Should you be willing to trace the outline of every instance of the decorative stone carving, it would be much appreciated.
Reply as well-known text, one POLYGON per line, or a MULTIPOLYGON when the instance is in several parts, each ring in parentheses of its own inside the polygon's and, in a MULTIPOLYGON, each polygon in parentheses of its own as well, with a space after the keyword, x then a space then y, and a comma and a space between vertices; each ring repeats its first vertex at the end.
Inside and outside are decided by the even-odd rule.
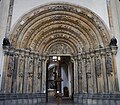
POLYGON ((28 72, 28 76, 29 78, 33 78, 33 72, 28 72))
MULTIPOLYGON (((11 36, 10 40, 11 39, 13 45, 19 47, 29 48, 31 47, 34 49, 33 47, 45 44, 49 44, 46 42, 47 43, 43 43, 41 40, 43 40, 42 37, 49 34, 52 30, 53 34, 57 33, 53 31, 59 30, 64 33, 65 33, 69 31, 69 36, 74 35, 74 39, 73 40, 79 41, 77 40, 82 40, 85 42, 90 42, 90 40, 94 38, 94 39, 98 38, 100 41, 102 37, 103 42, 106 45, 108 45, 109 38, 108 36, 108 32, 105 27, 101 20, 95 14, 88 10, 84 8, 75 6, 74 5, 58 3, 54 3, 56 4, 50 4, 42 7, 39 7, 25 15, 19 22, 15 27, 14 32, 12 32, 11 36), (85 38, 81 37, 81 39, 80 39, 81 33, 87 38, 85 38), (97 34, 101 34, 98 36, 96 36, 95 32, 100 32, 97 34), (44 11, 50 14, 48 15, 50 16, 44 14, 44 11), (19 45, 14 45, 18 42, 20 42, 19 45), (86 22, 83 20, 83 16, 85 18, 86 22), (36 42, 33 44, 31 44, 31 42, 36 42), (59 12, 62 15, 58 15, 59 12), (91 31, 88 31, 93 29, 95 30, 91 31), (23 38, 21 43, 21 37, 23 38), (64 11, 62 14, 61 11, 64 11), (96 27, 100 27, 99 29, 96 27), (76 35, 77 33, 78 35, 78 36, 76 35), (21 24, 22 21, 22 26, 21 24), (92 28, 95 27, 97 28, 92 28), (87 21, 87 25, 86 23, 87 21), (88 28, 89 30, 87 30, 88 28), (104 35, 104 39, 103 37, 104 35), (50 11, 52 12, 49 12, 50 11), (34 23, 36 24, 33 24, 34 23), (91 24, 93 25, 90 25, 91 24), (30 27, 31 26, 33 27, 30 27), (27 28, 24 28, 25 27, 27 28), (91 38, 88 38, 89 37, 91 38), (86 40, 87 39, 89 40, 86 40), (28 42, 30 43, 27 43, 28 42)), ((95 42, 89 43, 91 47, 96 48, 98 42, 97 41, 97 40, 92 40, 95 42)), ((45 42, 46 39, 45 38, 49 38, 45 36, 44 40, 44 42, 45 42)), ((73 41, 74 44, 77 42, 73 41)), ((41 47, 38 49, 37 49, 38 51, 41 47)), ((70 41, 69 39, 68 41, 70 41)), ((82 43, 83 45, 83 42, 82 43)))
POLYGON ((87 73, 91 73, 91 64, 89 60, 88 60, 86 65, 87 67, 87 73))
POLYGON ((29 70, 27 71, 32 72, 33 70, 33 59, 30 59, 29 64, 29 70))
POLYGON ((41 79, 41 73, 38 73, 37 78, 40 79, 41 79))
POLYGON ((19 63, 20 67, 19 70, 22 71, 24 66, 24 60, 25 59, 21 58, 19 63))
POLYGON ((47 51, 51 54, 70 54, 71 52, 70 48, 66 45, 62 43, 58 43, 50 47, 49 51, 47 51))
MULTIPOLYGON (((36 68, 35 65, 34 53, 31 53, 31 50, 35 50, 39 51, 39 54, 43 54, 44 55, 47 51, 49 55, 50 54, 69 54, 73 55, 73 51, 76 55, 82 53, 80 56, 82 60, 80 65, 80 62, 76 56, 75 60, 77 61, 74 68, 80 69, 78 70, 80 71, 73 75, 75 76, 79 76, 79 80, 75 81, 76 83, 80 83, 84 86, 80 86, 84 88, 87 93, 86 88, 87 86, 88 85, 88 88, 93 88, 92 85, 92 77, 100 77, 102 73, 105 69, 103 66, 105 66, 105 64, 101 63, 106 63, 106 68, 108 74, 112 72, 111 64, 112 58, 106 58, 106 62, 101 62, 103 61, 99 58, 99 50, 98 53, 97 51, 98 55, 96 58, 96 54, 92 54, 93 61, 89 56, 92 55, 90 54, 95 52, 95 49, 101 50, 102 48, 98 45, 100 44, 102 45, 104 50, 101 54, 101 55, 104 59, 106 53, 104 48, 108 46, 109 42, 109 33, 104 24, 95 14, 88 10, 84 8, 75 6, 73 5, 63 4, 59 3, 61 4, 51 4, 46 6, 40 7, 30 12, 23 17, 15 27, 10 37, 12 43, 15 48, 32 48, 27 52, 26 50, 19 54, 21 55, 22 59, 19 64, 19 70, 18 74, 19 82, 20 87, 24 88, 25 86, 25 92, 32 92, 34 82, 44 85, 43 88, 44 88, 46 80, 45 76, 46 76, 44 69, 45 69, 45 63, 46 57, 45 55, 43 60, 37 62, 39 63, 36 68), (96 72, 96 74, 90 71, 95 68, 96 72), (23 60, 25 55, 27 59, 23 60), (22 84, 26 82, 26 85, 22 84), (86 83, 88 80, 88 84, 87 84, 86 83), (36 78, 38 79, 34 79, 34 77, 36 78), (91 50, 88 49, 91 48, 91 50), (26 89, 27 86, 27 91, 26 89)), ((8 71, 8 76, 12 76, 12 75, 14 68, 14 59, 13 59, 11 64, 9 64, 8 71)), ((101 91, 102 87, 101 78, 96 78, 98 79, 93 81, 95 82, 99 82, 97 88, 100 88, 101 91)), ((111 42, 110 46, 112 45, 116 46, 117 42, 115 41, 111 42)), ((4 45, 9 45, 9 41, 8 44, 4 43, 4 45)), ((43 86, 39 85, 39 89, 43 86)), ((90 89, 87 90, 91 91, 90 89)))
POLYGON ((96 73, 98 77, 101 75, 101 63, 100 59, 96 59, 95 66, 96 73))
POLYGON ((107 74, 111 74, 112 70, 112 60, 110 56, 107 56, 106 63, 106 68, 107 74))
POLYGON ((9 77, 13 76, 14 68, 14 58, 11 56, 9 56, 9 60, 8 69, 7 76, 9 77))
POLYGON ((23 75, 23 72, 20 72, 19 74, 19 78, 20 76, 22 79, 23 75))

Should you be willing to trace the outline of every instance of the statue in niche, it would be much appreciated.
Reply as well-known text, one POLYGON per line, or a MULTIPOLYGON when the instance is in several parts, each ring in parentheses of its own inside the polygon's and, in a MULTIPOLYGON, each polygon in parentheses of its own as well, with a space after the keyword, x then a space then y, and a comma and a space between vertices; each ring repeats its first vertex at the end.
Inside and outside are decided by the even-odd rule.
POLYGON ((111 47, 112 46, 117 46, 117 40, 113 35, 113 37, 110 42, 109 46, 111 47))
POLYGON ((95 69, 98 77, 99 76, 101 75, 101 63, 100 59, 98 59, 96 60, 95 69))
POLYGON ((106 68, 107 74, 111 74, 112 70, 112 62, 111 57, 107 57, 106 64, 106 68))

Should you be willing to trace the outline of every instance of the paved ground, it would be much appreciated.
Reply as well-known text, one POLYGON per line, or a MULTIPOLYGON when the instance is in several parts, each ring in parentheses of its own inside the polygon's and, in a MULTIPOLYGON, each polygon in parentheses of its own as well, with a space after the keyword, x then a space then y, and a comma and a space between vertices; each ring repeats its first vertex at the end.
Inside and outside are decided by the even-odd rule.
MULTIPOLYGON (((58 105, 73 105, 75 104, 69 103, 61 103, 58 105)), ((57 103, 48 103, 45 105, 57 105, 57 103)))
POLYGON ((68 98, 63 98, 61 99, 59 104, 57 104, 58 101, 51 99, 53 100, 50 99, 46 105, 74 105, 73 100, 72 100, 68 98))

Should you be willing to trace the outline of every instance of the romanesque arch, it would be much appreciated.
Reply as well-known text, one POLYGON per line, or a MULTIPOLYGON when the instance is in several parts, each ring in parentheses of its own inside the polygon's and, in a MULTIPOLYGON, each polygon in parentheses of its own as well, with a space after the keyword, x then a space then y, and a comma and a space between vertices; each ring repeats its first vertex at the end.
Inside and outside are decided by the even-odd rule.
POLYGON ((50 55, 69 55, 73 59, 74 65, 74 93, 83 92, 93 93, 97 93, 112 92, 117 91, 117 84, 116 73, 115 62, 114 57, 116 53, 116 47, 109 47, 111 36, 107 28, 102 20, 94 13, 86 8, 81 7, 70 4, 64 3, 54 3, 38 7, 32 10, 21 17, 11 32, 9 37, 12 47, 8 47, 4 48, 5 56, 4 80, 8 82, 8 84, 4 83, 3 86, 3 90, 6 92, 19 92, 24 93, 29 92, 31 93, 42 92, 45 90, 46 74, 46 64, 47 60, 50 55))

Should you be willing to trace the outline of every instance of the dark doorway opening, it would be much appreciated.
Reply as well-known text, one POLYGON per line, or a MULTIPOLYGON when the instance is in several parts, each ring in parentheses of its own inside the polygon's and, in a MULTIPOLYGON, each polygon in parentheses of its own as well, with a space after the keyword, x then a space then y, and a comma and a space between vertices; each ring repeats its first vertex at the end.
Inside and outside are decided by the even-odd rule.
POLYGON ((46 74, 46 90, 47 102, 56 101, 56 93, 59 93, 62 100, 67 99, 71 99, 69 100, 73 99, 74 89, 74 65, 72 61, 70 56, 50 56, 48 61, 47 64, 46 71, 47 69, 46 74))

